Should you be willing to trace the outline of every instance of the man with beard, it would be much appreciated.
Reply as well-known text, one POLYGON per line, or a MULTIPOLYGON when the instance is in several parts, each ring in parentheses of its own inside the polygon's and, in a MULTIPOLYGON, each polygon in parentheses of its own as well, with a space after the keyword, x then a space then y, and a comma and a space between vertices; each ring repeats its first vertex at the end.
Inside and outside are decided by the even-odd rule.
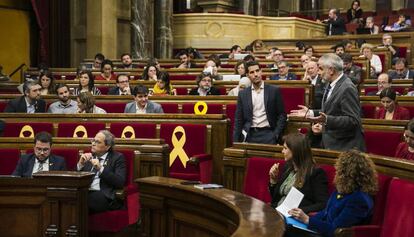
POLYGON ((23 85, 23 89, 24 95, 15 99, 9 101, 3 112, 10 113, 44 113, 46 110, 46 104, 44 100, 40 99, 40 93, 41 87, 37 81, 26 81, 23 85))
POLYGON ((136 66, 132 64, 132 58, 130 54, 129 53, 125 53, 121 55, 122 66, 121 64, 120 68, 127 69, 131 69, 136 68, 136 66))
POLYGON ((329 84, 325 90, 322 101, 322 106, 320 110, 309 109, 308 107, 301 105, 299 110, 292 110, 289 116, 306 118, 314 123, 323 123, 322 144, 325 149, 344 151, 354 148, 365 152, 365 144, 361 118, 361 113, 359 97, 359 93, 356 87, 353 83, 343 72, 343 62, 341 58, 335 54, 325 54, 319 59, 318 63, 322 76, 329 84))
POLYGON ((198 86, 197 88, 193 88, 189 93, 189 95, 209 96, 210 95, 220 95, 220 91, 212 85, 213 79, 214 76, 209 72, 202 72, 201 74, 197 76, 196 81, 196 82, 198 86))
POLYGON ((265 84, 262 78, 262 73, 258 61, 253 61, 246 63, 247 75, 253 84, 239 93, 235 118, 233 140, 235 142, 244 142, 266 144, 277 144, 282 135, 284 129, 286 125, 286 114, 284 109, 284 105, 281 93, 279 87, 271 85, 265 84))
POLYGON ((70 94, 68 86, 64 84, 57 84, 56 87, 56 93, 58 96, 58 101, 55 102, 50 105, 48 109, 48 113, 49 113, 72 114, 77 113, 77 103, 75 100, 71 100, 70 98, 70 94))

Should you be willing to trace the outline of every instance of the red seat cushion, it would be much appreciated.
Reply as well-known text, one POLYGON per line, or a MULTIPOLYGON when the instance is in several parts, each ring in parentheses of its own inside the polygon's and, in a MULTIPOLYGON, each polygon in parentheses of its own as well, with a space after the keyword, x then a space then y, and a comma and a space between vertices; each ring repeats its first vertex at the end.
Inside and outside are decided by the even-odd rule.
POLYGON ((395 153, 397 147, 401 140, 402 132, 403 131, 391 131, 371 130, 365 129, 364 133, 365 135, 365 139, 367 151, 367 153, 370 153, 380 155, 393 157, 395 153), (385 140, 387 145, 383 145, 385 140))
MULTIPOLYGON (((207 114, 222 114, 223 112, 223 105, 221 104, 207 103, 207 114)), ((195 103, 184 103, 182 106, 182 113, 186 113, 193 114, 195 113, 194 110, 195 103)), ((199 105, 199 110, 202 111, 202 107, 200 106, 199 105)))
POLYGON ((0 175, 11 175, 15 169, 20 158, 20 153, 19 149, 7 148, 0 148, 0 155, 1 153, 0 160, 0 175))
MULTIPOLYGON (((110 131, 114 134, 115 137, 120 138, 122 137, 122 134, 124 130, 127 126, 129 126, 133 128, 135 134, 135 138, 156 138, 156 125, 154 122, 153 124, 139 123, 127 122, 129 123, 111 123, 110 131)), ((125 136, 126 138, 130 138, 132 134, 126 131, 125 136)))
POLYGON ((271 196, 269 192, 268 186, 269 182, 269 171, 273 164, 277 163, 281 164, 278 166, 281 167, 284 165, 285 161, 281 159, 277 159, 258 157, 251 157, 247 159, 247 163, 244 183, 243 192, 248 195, 254 197, 267 203, 271 203, 271 196))
POLYGON ((95 86, 100 90, 102 96, 103 95, 107 95, 109 90, 109 87, 107 86, 95 86))
POLYGON ((180 112, 178 110, 178 104, 176 103, 160 103, 161 107, 162 106, 164 114, 165 113, 176 113, 180 112))
MULTIPOLYGON (((29 123, 17 122, 16 122, 6 122, 3 134, 4 137, 19 137, 20 134, 22 129, 25 125, 29 125, 33 130, 34 133, 33 136, 38 133, 44 131, 53 134, 53 124, 51 123, 30 122, 29 123)), ((24 132, 23 134, 25 138, 26 137, 30 136, 31 132, 24 132)))
MULTIPOLYGON (((211 157, 206 155, 206 141, 207 129, 206 125, 200 124, 161 124, 160 134, 160 138, 164 139, 169 146, 172 152, 175 149, 179 149, 179 147, 175 147, 172 143, 172 137, 175 129, 179 126, 183 127, 186 135, 186 139, 183 148, 189 159, 190 157, 196 156, 200 156, 204 157, 203 162, 211 162, 211 157)), ((191 180, 201 180, 200 172, 200 167, 196 164, 190 162, 186 162, 186 167, 182 164, 180 159, 176 157, 169 169, 169 173, 170 177, 191 180)), ((175 135, 178 141, 184 138, 181 132, 177 132, 175 135)), ((207 177, 212 174, 206 174, 202 177, 207 177)))
MULTIPOLYGON (((79 126, 81 125, 85 127, 87 132, 87 137, 90 138, 94 137, 99 131, 105 129, 105 123, 101 122, 87 122, 83 123, 75 122, 60 122, 58 125, 58 129, 57 136, 60 137, 73 137, 75 129, 79 126)), ((82 137, 83 133, 82 132, 78 132, 78 137, 82 137)))
POLYGON ((378 174, 378 191, 374 199, 374 206, 373 215, 371 220, 371 224, 376 225, 381 225, 383 221, 386 202, 387 202, 387 197, 390 183, 392 179, 392 177, 382 174, 378 174))
POLYGON ((106 111, 108 113, 124 113, 124 111, 126 103, 120 102, 101 102, 97 101, 96 104, 96 106, 100 107, 106 111))
POLYGON ((305 105, 305 88, 283 87, 280 88, 280 89, 282 96, 286 113, 289 113, 291 110, 298 109, 298 105, 305 105))
POLYGON ((75 148, 61 148, 53 147, 52 145, 52 154, 64 157, 64 158, 66 162, 67 170, 76 170, 76 166, 79 159, 79 149, 75 148))
POLYGON ((175 88, 177 92, 177 95, 187 95, 188 93, 188 92, 187 88, 183 87, 178 87, 180 88, 175 88))
POLYGON ((379 108, 375 105, 371 104, 362 104, 362 110, 364 119, 365 118, 369 118, 374 119, 375 117, 376 110, 379 108))
POLYGON ((170 74, 170 79, 171 81, 176 80, 194 80, 195 82, 197 75, 181 74, 170 74))
POLYGON ((319 167, 323 169, 325 172, 327 177, 328 183, 328 191, 330 195, 335 189, 334 180, 336 170, 334 166, 333 165, 329 165, 323 164, 325 165, 319 165, 319 167))
POLYGON ((400 179, 392 179, 390 185, 388 193, 383 224, 382 226, 381 237, 397 236, 400 237, 409 237, 413 236, 414 230, 414 211, 414 204, 413 200, 414 194, 414 182, 409 181, 400 179))

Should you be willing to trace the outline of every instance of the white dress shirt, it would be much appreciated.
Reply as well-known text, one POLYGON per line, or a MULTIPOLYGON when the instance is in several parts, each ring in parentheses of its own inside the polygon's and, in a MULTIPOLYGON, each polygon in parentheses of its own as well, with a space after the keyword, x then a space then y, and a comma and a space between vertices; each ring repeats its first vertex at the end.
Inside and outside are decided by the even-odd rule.
POLYGON ((35 158, 35 162, 33 167, 32 174, 37 173, 39 171, 49 171, 49 159, 47 158, 44 162, 40 162, 37 158, 35 158), (40 166, 42 166, 42 170, 39 170, 40 166))
POLYGON ((270 127, 270 125, 267 119, 267 116, 265 108, 264 97, 264 82, 262 82, 259 89, 255 90, 254 86, 251 86, 252 100, 253 110, 252 127, 270 127))

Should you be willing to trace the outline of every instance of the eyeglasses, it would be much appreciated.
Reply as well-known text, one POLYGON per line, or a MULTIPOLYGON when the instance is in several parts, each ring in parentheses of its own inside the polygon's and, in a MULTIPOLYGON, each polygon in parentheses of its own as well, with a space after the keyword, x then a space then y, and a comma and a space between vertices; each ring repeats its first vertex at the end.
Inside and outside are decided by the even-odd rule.
POLYGON ((128 83, 130 81, 126 80, 124 81, 120 81, 117 83, 123 84, 124 83, 128 83))
POLYGON ((41 152, 45 153, 49 152, 50 148, 45 148, 35 147, 35 150, 40 153, 43 153, 41 152))
POLYGON ((379 81, 378 80, 377 85, 384 85, 389 83, 384 81, 383 81, 379 81))

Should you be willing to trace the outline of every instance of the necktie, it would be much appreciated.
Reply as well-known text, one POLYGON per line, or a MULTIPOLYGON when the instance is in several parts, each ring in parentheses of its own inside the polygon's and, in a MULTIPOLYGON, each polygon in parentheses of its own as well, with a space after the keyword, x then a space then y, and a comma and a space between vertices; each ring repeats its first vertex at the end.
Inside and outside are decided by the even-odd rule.
POLYGON ((325 91, 323 97, 323 103, 325 103, 329 94, 329 93, 331 89, 331 85, 329 83, 329 85, 325 87, 325 91))
POLYGON ((37 171, 38 172, 43 171, 43 165, 45 164, 46 160, 47 159, 43 160, 38 160, 39 164, 37 171))
MULTIPOLYGON (((95 167, 93 166, 91 171, 96 174, 99 170, 95 169, 95 167)), ((95 158, 99 160, 99 163, 102 163, 100 162, 104 159, 100 157, 99 158, 95 158)))

